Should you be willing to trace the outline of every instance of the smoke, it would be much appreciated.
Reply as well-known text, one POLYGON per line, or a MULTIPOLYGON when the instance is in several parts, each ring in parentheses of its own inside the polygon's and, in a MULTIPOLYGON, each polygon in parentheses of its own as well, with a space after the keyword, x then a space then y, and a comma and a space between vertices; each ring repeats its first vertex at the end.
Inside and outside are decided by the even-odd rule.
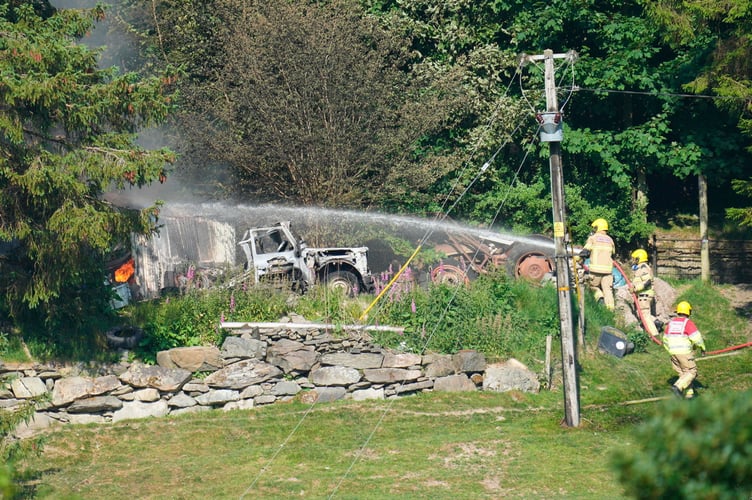
MULTIPOLYGON (((50 0, 50 4, 57 9, 90 9, 100 3, 108 7, 108 14, 105 19, 95 24, 95 28, 79 42, 93 49, 101 50, 98 63, 101 68, 117 67, 121 73, 138 70, 142 62, 139 57, 137 40, 127 32, 124 22, 116 16, 118 9, 125 2, 117 1, 87 0, 50 0)), ((179 163, 169 175, 167 181, 163 184, 157 182, 140 188, 134 187, 108 192, 103 197, 115 205, 133 208, 143 208, 151 205, 158 199, 167 203, 176 202, 206 201, 205 197, 198 197, 192 192, 191 185, 180 178, 179 163)), ((135 143, 144 149, 151 150, 166 147, 175 149, 171 138, 176 136, 176 130, 166 126, 141 130, 135 143)))

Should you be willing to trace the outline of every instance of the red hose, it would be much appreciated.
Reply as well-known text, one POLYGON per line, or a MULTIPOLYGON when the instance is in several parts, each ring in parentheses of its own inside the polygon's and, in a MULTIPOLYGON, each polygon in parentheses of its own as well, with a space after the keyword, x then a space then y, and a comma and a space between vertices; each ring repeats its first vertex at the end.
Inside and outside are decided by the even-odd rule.
POLYGON ((742 344, 725 348, 719 350, 706 352, 706 355, 713 355, 722 353, 735 350, 744 348, 752 346, 752 342, 749 342, 742 344))
MULTIPOLYGON (((647 324, 641 309, 639 305, 639 300, 637 296, 634 292, 630 292, 634 302, 637 313, 640 319, 642 325, 644 329, 648 334, 653 341, 658 345, 662 345, 662 342, 651 334, 649 329, 647 328, 647 324)), ((627 283, 630 290, 632 288, 632 284, 627 275, 616 260, 613 260, 613 262, 616 267, 622 275, 627 283)))
MULTIPOLYGON (((661 341, 652 336, 646 326, 645 320, 642 314, 642 312, 639 306, 639 301, 635 293, 631 293, 635 304, 635 306, 643 326, 648 334, 655 343, 659 345, 663 345, 661 341)), ((752 346, 752 342, 748 342, 743 344, 737 345, 714 351, 705 352, 706 355, 713 355, 740 349, 752 346)), ((631 288, 631 282, 617 261, 615 259, 613 263, 624 277, 627 283, 631 288)))

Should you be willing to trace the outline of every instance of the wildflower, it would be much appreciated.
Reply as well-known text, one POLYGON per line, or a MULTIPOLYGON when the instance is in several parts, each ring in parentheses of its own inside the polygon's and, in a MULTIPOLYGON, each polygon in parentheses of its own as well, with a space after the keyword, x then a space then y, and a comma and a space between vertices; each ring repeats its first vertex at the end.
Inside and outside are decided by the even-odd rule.
POLYGON ((193 279, 193 278, 195 274, 195 268, 192 264, 191 266, 189 266, 186 276, 187 279, 189 280, 193 279))
POLYGON ((232 293, 230 299, 230 312, 233 313, 235 312, 235 308, 236 304, 234 296, 234 293, 232 293))
POLYGON ((411 310, 414 315, 416 312, 416 304, 414 299, 412 299, 411 304, 411 310))
POLYGON ((221 312, 220 319, 220 323, 225 322, 225 317, 224 312, 221 312))

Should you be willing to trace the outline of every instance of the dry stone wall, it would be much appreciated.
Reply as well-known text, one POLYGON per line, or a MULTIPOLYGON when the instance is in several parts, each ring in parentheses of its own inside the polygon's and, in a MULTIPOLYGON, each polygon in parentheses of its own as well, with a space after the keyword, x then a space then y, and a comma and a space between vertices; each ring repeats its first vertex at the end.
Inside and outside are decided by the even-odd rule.
POLYGON ((451 355, 429 354, 422 355, 386 349, 374 344, 365 332, 335 333, 325 330, 297 330, 293 327, 269 330, 259 328, 234 330, 220 347, 183 347, 157 353, 157 365, 124 362, 93 367, 26 364, 0 364, 0 409, 9 410, 34 397, 42 399, 32 420, 16 429, 16 436, 24 437, 51 426, 70 423, 102 423, 220 409, 224 410, 247 409, 297 398, 306 404, 323 403, 343 399, 363 400, 392 398, 424 391, 473 391, 477 390, 538 392, 540 386, 537 375, 515 360, 489 365, 481 352, 464 351, 451 355))

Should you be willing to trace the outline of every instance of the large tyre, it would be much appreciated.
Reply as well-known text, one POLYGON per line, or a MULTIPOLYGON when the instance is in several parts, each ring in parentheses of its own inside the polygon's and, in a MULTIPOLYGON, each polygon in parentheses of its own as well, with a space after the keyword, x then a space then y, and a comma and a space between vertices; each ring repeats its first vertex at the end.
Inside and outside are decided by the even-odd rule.
POLYGON ((525 279, 534 282, 542 282, 546 277, 551 275, 555 267, 551 253, 542 248, 533 245, 516 243, 509 252, 506 266, 508 274, 515 279, 525 279))
POLYGON ((461 262, 455 259, 447 259, 431 269, 430 274, 431 282, 437 284, 460 285, 458 284, 468 285, 470 281, 470 274, 466 267, 462 266, 461 262))
POLYGON ((356 295, 359 287, 359 281, 356 275, 349 271, 341 270, 337 271, 329 272, 324 275, 324 282, 329 289, 333 291, 339 291, 347 296, 352 297, 356 295))

